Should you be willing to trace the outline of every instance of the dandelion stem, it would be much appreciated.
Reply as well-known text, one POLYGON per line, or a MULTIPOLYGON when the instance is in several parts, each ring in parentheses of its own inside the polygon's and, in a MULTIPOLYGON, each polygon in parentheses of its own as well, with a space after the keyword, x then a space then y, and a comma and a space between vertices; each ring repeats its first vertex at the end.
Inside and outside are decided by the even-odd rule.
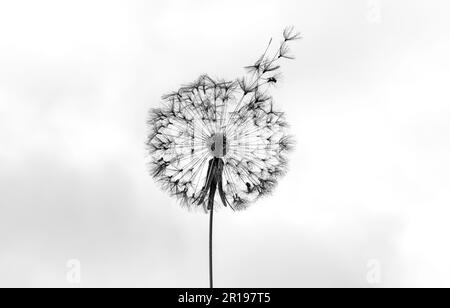
POLYGON ((211 290, 213 287, 213 258, 212 254, 213 234, 213 220, 214 204, 212 204, 210 210, 210 216, 209 235, 209 270, 210 286, 211 290))

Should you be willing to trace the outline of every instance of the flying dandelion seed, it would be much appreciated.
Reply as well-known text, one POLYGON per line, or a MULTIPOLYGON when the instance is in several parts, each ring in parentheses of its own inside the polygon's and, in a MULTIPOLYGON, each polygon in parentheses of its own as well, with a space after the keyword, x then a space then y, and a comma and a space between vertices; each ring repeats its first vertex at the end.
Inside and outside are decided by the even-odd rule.
POLYGON ((180 200, 182 205, 188 208, 199 208, 210 213, 210 286, 213 287, 212 278, 212 226, 214 209, 221 207, 228 207, 235 211, 243 210, 259 198, 272 192, 280 176, 286 174, 287 164, 287 153, 291 148, 291 138, 287 133, 287 125, 284 114, 275 108, 268 89, 279 81, 280 59, 293 59, 288 46, 289 42, 301 38, 292 28, 287 28, 283 33, 283 40, 273 56, 268 55, 272 39, 263 55, 252 65, 245 67, 249 75, 234 81, 217 80, 203 74, 197 81, 181 87, 178 91, 163 96, 163 107, 151 110, 149 120, 150 132, 147 143, 151 158, 150 166, 151 174, 165 190, 180 200))

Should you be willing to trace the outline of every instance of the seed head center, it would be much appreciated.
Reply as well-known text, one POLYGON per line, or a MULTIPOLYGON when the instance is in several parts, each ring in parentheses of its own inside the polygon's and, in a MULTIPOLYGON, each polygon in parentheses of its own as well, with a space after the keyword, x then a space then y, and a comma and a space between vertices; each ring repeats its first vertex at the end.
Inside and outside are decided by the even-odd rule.
POLYGON ((214 157, 219 158, 226 156, 227 152, 227 140, 225 134, 221 133, 215 133, 209 140, 207 144, 208 147, 211 153, 214 157))

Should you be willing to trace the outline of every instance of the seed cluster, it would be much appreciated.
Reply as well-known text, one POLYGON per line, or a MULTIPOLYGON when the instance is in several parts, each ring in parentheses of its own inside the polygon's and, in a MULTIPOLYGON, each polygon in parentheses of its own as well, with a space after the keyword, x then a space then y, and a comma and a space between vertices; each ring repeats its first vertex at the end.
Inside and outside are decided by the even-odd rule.
MULTIPOLYGON (((151 110, 148 122, 150 129, 147 144, 151 159, 150 164, 151 175, 162 185, 163 189, 179 199, 183 205, 189 208, 197 208, 206 184, 208 164, 215 156, 215 136, 223 136, 221 159, 223 160, 223 166, 221 183, 225 199, 217 197, 224 206, 229 206, 235 210, 242 210, 257 199, 271 192, 275 186, 279 177, 286 173, 287 165, 287 153, 291 148, 291 139, 287 132, 287 125, 284 114, 274 108, 273 101, 267 90, 279 80, 279 60, 283 58, 289 59, 287 43, 300 37, 290 28, 283 31, 284 39, 273 57, 267 55, 269 47, 254 65, 247 67, 248 76, 234 81, 215 80, 205 74, 192 83, 181 87, 178 91, 163 96, 163 106, 151 110)), ((200 208, 206 209, 205 201, 200 208)), ((215 207, 221 204, 216 202, 215 207)))

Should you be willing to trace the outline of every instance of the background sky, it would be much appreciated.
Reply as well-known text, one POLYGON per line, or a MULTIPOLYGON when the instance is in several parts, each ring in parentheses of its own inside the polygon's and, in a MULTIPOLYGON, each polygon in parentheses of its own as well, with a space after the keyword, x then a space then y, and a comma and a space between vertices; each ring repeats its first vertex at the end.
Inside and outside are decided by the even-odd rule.
POLYGON ((323 0, 133 1, 95 0, 59 1, 55 0, 31 1, 1 1, 0 6, 0 287, 208 287, 208 216, 200 212, 188 212, 159 189, 147 172, 145 144, 147 109, 159 106, 161 95, 206 73, 216 77, 234 79, 263 52, 270 37, 278 41, 285 26, 294 25, 305 37, 291 46, 298 59, 283 65, 283 81, 273 92, 277 106, 286 112, 297 144, 290 161, 290 170, 273 195, 238 213, 224 210, 215 215, 215 286, 220 287, 359 287, 450 286, 450 161, 450 57, 448 1, 400 0, 323 0), (67 277, 69 260, 78 260, 81 267, 81 284, 74 284, 67 277))

